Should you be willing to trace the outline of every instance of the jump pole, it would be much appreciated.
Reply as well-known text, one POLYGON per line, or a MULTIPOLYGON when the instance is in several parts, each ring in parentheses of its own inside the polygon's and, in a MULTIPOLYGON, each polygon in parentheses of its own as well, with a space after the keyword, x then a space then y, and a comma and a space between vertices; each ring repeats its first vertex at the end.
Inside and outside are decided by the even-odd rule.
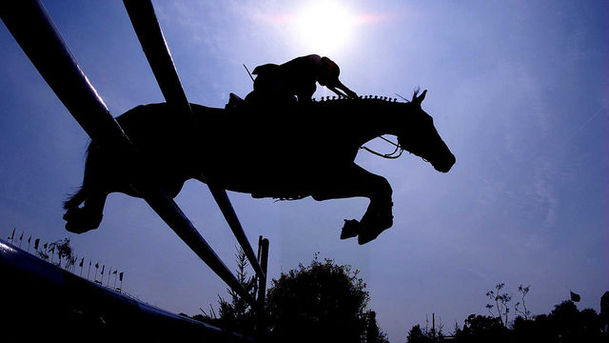
MULTIPOLYGON (((154 11, 152 3, 148 0, 123 0, 126 9, 137 36, 158 84, 167 103, 175 107, 186 122, 192 114, 191 108, 182 86, 161 28, 154 11)), ((266 279, 265 271, 261 267, 247 238, 225 190, 211 181, 208 186, 216 202, 220 208, 235 237, 243 249, 252 267, 261 279, 266 279)))
MULTIPOLYGON (((33 0, 0 1, 0 16, 11 33, 44 79, 91 139, 114 151, 118 156, 138 158, 138 156, 130 140, 117 122, 109 112, 105 104, 80 68, 39 1, 33 0)), ((133 184, 145 194, 144 199, 153 209, 199 257, 230 287, 249 303, 255 304, 253 297, 246 291, 172 199, 164 194, 162 190, 147 182, 133 184)))

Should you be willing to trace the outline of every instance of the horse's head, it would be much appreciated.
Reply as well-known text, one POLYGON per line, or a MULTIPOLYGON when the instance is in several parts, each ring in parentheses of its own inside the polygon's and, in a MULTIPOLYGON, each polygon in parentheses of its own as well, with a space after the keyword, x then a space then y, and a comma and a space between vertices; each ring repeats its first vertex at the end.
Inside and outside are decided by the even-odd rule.
POLYGON ((406 104, 411 107, 408 114, 405 115, 403 124, 398 131, 398 144, 404 149, 422 158, 426 161, 430 162, 435 169, 441 172, 448 172, 456 161, 456 159, 438 133, 433 123, 433 118, 421 108, 421 104, 426 95, 427 91, 426 89, 418 96, 418 90, 414 92, 411 102, 406 104))

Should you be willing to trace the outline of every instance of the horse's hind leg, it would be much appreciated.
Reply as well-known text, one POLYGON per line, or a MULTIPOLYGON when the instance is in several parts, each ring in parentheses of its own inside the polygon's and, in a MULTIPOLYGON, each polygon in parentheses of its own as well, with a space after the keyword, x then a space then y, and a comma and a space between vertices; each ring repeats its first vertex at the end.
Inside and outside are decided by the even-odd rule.
POLYGON ((369 172, 353 163, 352 167, 341 173, 329 178, 320 190, 313 195, 314 199, 321 200, 356 197, 364 196, 370 198, 370 203, 364 215, 360 221, 354 220, 346 220, 341 235, 341 239, 358 236, 358 244, 364 244, 374 239, 383 231, 391 227, 393 223, 392 206, 392 190, 388 182, 385 178, 369 172))
POLYGON ((85 166, 83 184, 80 190, 64 203, 64 208, 67 210, 63 217, 66 222, 65 228, 70 232, 81 233, 97 228, 101 222, 103 210, 108 193, 108 173, 103 168, 107 162, 103 160, 97 151, 95 146, 90 146, 89 153, 85 166), (84 206, 79 207, 82 202, 84 206))

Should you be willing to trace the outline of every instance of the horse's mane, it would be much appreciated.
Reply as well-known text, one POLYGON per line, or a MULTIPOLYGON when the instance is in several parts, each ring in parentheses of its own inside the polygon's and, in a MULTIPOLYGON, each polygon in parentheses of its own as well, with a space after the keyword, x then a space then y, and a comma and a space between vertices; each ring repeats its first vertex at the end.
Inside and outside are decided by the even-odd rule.
MULTIPOLYGON (((313 98, 313 103, 323 104, 326 103, 335 103, 358 102, 363 102, 361 101, 369 102, 390 103, 394 103, 398 102, 397 98, 393 98, 385 96, 371 95, 364 96, 360 96, 359 98, 348 98, 340 96, 335 96, 329 97, 331 96, 322 97, 319 99, 313 98)), ((408 100, 404 99, 406 102, 410 102, 408 100)))

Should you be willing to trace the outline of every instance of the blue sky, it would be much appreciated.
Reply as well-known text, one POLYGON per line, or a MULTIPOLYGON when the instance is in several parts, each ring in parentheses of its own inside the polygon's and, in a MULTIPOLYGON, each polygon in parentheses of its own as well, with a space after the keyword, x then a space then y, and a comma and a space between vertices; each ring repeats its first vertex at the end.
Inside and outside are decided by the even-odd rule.
MULTIPOLYGON (((484 313, 485 292, 501 281, 514 296, 518 284, 532 285, 528 300, 532 313, 546 313, 573 290, 583 295, 579 308, 599 308, 600 295, 609 289, 609 157, 609 5, 601 0, 582 3, 563 1, 433 1, 335 2, 245 1, 154 1, 155 7, 190 102, 222 108, 230 91, 245 96, 252 85, 241 64, 281 63, 301 54, 326 54, 341 66, 341 80, 358 94, 408 95, 418 86, 430 90, 422 107, 434 117, 436 127, 458 160, 449 174, 441 174, 417 157, 408 154, 397 160, 383 160, 362 152, 356 161, 367 169, 388 178, 394 189, 395 225, 366 247, 338 239, 343 219, 360 218, 368 202, 362 198, 319 202, 309 199, 291 202, 253 199, 244 194, 229 194, 252 242, 261 234, 270 238, 270 277, 312 260, 314 252, 361 270, 381 325, 393 342, 403 340, 410 327, 434 311, 449 330, 471 313, 484 313), (314 9, 327 7, 335 22, 325 23, 327 17, 314 9)), ((153 304, 172 311, 194 314, 225 294, 225 286, 141 200, 114 193, 109 197, 101 229, 82 235, 68 234, 63 228, 61 201, 81 183, 87 137, 63 107, 3 26, 0 30, 0 235, 6 237, 13 227, 48 241, 70 236, 78 254, 125 271, 125 290, 153 304)), ((115 116, 139 104, 163 101, 120 1, 43 1, 49 13, 86 74, 115 116)), ((232 270, 236 243, 205 186, 190 180, 176 200, 232 270)), ((321 88, 316 96, 329 94, 321 88)), ((375 142, 379 149, 391 148, 375 142)))

